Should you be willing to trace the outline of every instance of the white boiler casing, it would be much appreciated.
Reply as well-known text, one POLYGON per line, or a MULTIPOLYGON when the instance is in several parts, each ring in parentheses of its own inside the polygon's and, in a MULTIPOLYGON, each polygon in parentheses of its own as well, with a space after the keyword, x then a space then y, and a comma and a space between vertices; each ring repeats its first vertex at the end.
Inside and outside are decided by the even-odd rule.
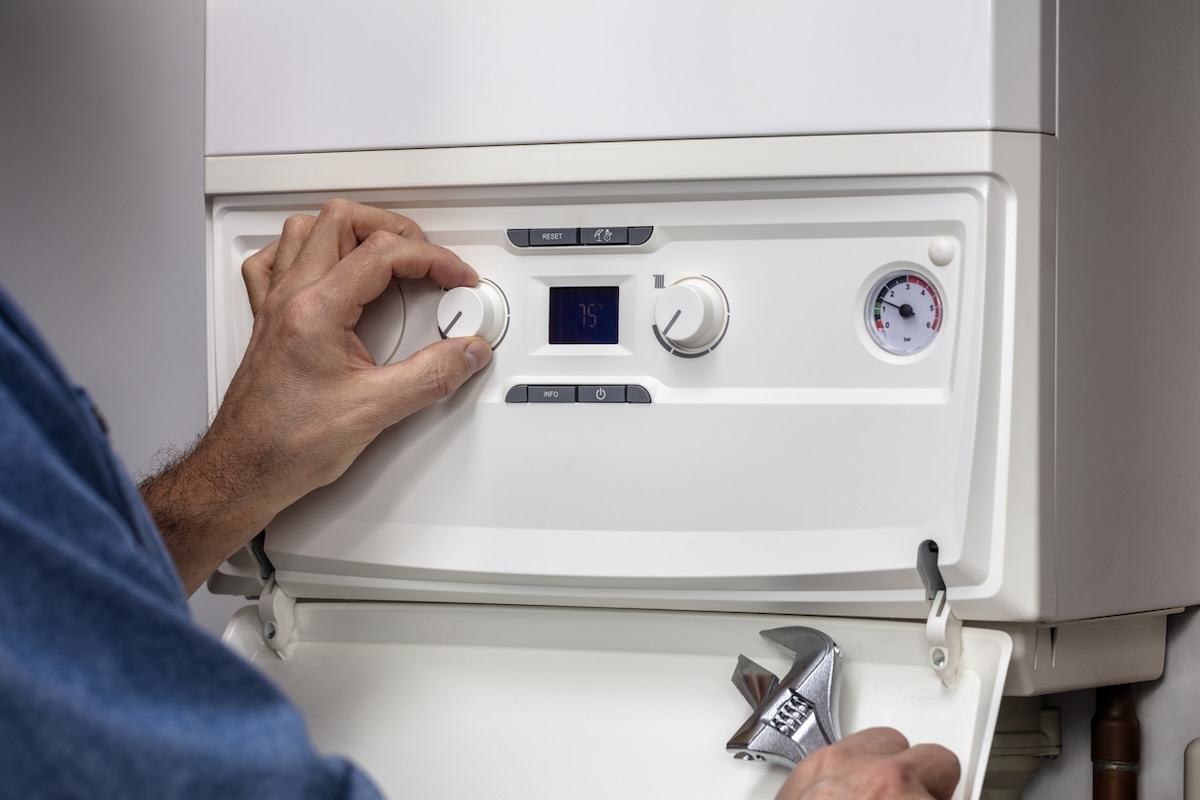
MULTIPOLYGON (((623 789, 616 754, 654 752, 677 768, 635 770, 648 796, 677 794, 679 786, 722 787, 715 796, 771 797, 783 773, 723 759, 720 746, 745 715, 726 680, 739 651, 785 671, 756 632, 788 621, 817 626, 840 642, 846 662, 842 730, 883 723, 954 748, 965 765, 958 797, 977 797, 1000 692, 1025 695, 1155 677, 1161 669, 1166 612, 1196 601, 1192 567, 1200 554, 1187 504, 1172 506, 1197 458, 1179 444, 1189 422, 1189 371, 1145 368, 1146 360, 1181 349, 1185 322, 1152 310, 1200 286, 1172 254, 1171 234, 1141 240, 1135 278, 1118 229, 1091 223, 1124 208, 1131 230, 1153 228, 1143 203, 1096 190, 1096 168, 1125 151, 1099 134, 1105 103, 1091 101, 1102 36, 1058 19, 1088 12, 1047 2, 610 4, 602 12, 534 1, 515 8, 454 1, 409 8, 381 2, 240 4, 209 0, 206 182, 210 212, 210 388, 216 407, 248 342, 252 320, 239 275, 241 261, 276 238, 286 218, 343 197, 404 213, 489 280, 494 361, 457 393, 384 432, 342 479, 285 510, 269 527, 257 559, 242 553, 213 578, 214 589, 262 596, 258 610, 236 618, 227 637, 294 693, 322 745, 350 751, 395 793, 460 796, 473 778, 446 783, 456 753, 436 746, 486 695, 492 741, 536 741, 552 787, 585 769, 598 798, 623 789), (1151 385, 1113 378, 1132 369, 1151 385), (397 761, 389 741, 414 754, 397 761)), ((379 363, 403 359, 476 311, 425 282, 400 281, 366 312, 358 331, 379 363)), ((498 743, 479 756, 510 796, 530 797, 518 754, 498 743)))

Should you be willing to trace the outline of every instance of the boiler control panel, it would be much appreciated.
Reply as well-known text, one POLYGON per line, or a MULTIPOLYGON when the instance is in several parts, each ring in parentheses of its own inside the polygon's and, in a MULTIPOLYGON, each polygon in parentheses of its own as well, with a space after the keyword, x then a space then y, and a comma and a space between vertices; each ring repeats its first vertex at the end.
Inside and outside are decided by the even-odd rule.
MULTIPOLYGON (((482 276, 478 286, 444 290, 425 281, 399 281, 365 311, 357 332, 378 363, 400 360, 442 337, 481 335, 494 346, 492 363, 457 393, 386 432, 341 479, 288 510, 268 529, 267 552, 296 595, 512 599, 518 601, 745 608, 821 595, 826 609, 871 605, 924 616, 924 591, 914 565, 921 542, 937 541, 947 575, 986 575, 992 554, 987 535, 964 534, 994 512, 995 424, 978 424, 997 402, 980 391, 997 375, 999 341, 988 336, 988 322, 1002 316, 1003 240, 988 235, 1006 213, 993 178, 969 175, 919 178, 732 180, 551 186, 470 187, 351 193, 349 198, 386 207, 417 221, 430 242, 452 249, 482 276)), ((215 404, 249 338, 252 321, 239 274, 241 261, 276 238, 286 217, 298 211, 317 212, 329 195, 220 196, 212 201, 215 404)))

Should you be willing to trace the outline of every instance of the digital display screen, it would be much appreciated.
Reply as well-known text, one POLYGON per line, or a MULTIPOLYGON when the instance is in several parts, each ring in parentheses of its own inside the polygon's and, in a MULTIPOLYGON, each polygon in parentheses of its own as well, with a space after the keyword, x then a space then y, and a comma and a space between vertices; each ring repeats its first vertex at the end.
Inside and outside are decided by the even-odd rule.
POLYGON ((549 344, 582 344, 597 345, 618 343, 619 286, 590 287, 576 286, 550 287, 549 330, 549 344))

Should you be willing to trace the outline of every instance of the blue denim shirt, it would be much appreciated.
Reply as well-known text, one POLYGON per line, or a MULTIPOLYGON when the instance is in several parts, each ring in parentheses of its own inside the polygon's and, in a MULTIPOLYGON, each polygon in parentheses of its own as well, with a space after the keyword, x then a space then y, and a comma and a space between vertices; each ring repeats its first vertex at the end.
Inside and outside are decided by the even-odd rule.
POLYGON ((320 757, 314 752, 299 713, 269 681, 192 622, 179 579, 144 505, 115 457, 86 396, 72 385, 10 299, 0 290, 0 798, 376 798, 380 796, 362 773, 342 759, 320 757))

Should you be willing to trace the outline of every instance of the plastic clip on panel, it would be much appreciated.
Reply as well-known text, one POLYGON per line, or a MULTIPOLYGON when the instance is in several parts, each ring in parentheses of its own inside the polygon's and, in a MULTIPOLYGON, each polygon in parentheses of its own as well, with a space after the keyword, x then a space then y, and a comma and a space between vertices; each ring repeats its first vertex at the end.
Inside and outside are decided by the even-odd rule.
POLYGON ((935 541, 925 541, 918 547, 917 570, 926 589, 926 600, 931 604, 926 626, 926 637, 929 644, 930 664, 945 686, 949 687, 957 678, 961 661, 962 639, 962 623, 954 615, 949 605, 946 594, 946 585, 937 563, 939 550, 935 541))
POLYGON ((926 631, 930 649, 930 663, 935 672, 947 687, 951 686, 957 678, 961 661, 962 639, 962 622, 952 613, 944 589, 937 592, 932 602, 930 613, 927 622, 926 631))
POLYGON ((282 658, 286 658, 290 653, 293 644, 295 629, 295 618, 294 613, 295 599, 285 594, 276 582, 272 573, 258 601, 259 616, 263 624, 263 635, 268 645, 282 658))
POLYGON ((733 677, 734 684, 755 711, 727 743, 726 748, 736 758, 751 761, 767 761, 793 766, 816 750, 841 738, 838 716, 840 684, 841 651, 830 637, 815 629, 796 626, 763 631, 760 635, 779 646, 794 658, 793 667, 781 681, 767 669, 740 655, 733 677))

